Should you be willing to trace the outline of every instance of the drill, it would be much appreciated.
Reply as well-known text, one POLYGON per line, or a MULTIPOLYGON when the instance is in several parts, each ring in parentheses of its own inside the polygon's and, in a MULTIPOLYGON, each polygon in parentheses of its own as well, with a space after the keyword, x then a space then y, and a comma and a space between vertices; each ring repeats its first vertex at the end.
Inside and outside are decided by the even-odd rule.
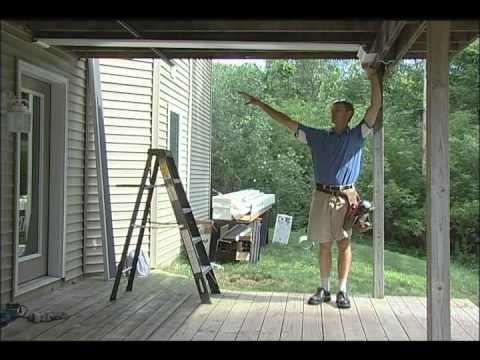
POLYGON ((361 232, 365 232, 371 228, 371 223, 369 219, 369 213, 374 210, 372 203, 366 200, 362 200, 357 204, 353 204, 348 210, 344 221, 343 228, 346 232, 353 228, 355 230, 361 232))

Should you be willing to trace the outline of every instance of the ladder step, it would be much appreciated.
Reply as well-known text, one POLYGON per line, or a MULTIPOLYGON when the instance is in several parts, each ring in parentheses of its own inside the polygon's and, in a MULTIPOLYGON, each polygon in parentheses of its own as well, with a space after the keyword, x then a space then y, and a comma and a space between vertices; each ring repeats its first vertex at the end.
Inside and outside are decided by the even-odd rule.
POLYGON ((191 213, 192 212, 191 208, 182 208, 184 214, 191 213))
POLYGON ((131 270, 132 268, 132 266, 125 268, 122 270, 122 273, 125 273, 131 270))
POLYGON ((199 237, 193 237, 192 240, 193 243, 196 244, 202 241, 202 239, 199 235, 199 237))
POLYGON ((202 272, 203 276, 204 275, 213 269, 212 268, 210 265, 203 265, 201 266, 202 272))
POLYGON ((178 178, 173 178, 173 183, 177 184, 182 182, 181 181, 179 178, 178 178))
MULTIPOLYGON (((138 185, 134 184, 118 184, 114 186, 117 187, 132 187, 137 188, 141 186, 141 184, 138 185)), ((147 183, 144 187, 144 188, 149 189, 157 187, 162 187, 166 186, 164 184, 156 185, 147 185, 147 183)))

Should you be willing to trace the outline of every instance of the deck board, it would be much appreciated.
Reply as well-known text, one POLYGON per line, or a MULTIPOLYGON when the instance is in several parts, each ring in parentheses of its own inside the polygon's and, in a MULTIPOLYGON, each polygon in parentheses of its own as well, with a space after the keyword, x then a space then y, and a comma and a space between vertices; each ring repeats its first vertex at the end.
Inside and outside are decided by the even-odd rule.
POLYGON ((201 303, 199 296, 195 293, 191 293, 187 300, 183 303, 181 307, 177 310, 157 329, 145 340, 154 341, 165 341, 170 339, 175 332, 195 310, 201 303))
POLYGON ((212 341, 225 321, 240 294, 235 292, 229 292, 224 295, 221 303, 210 313, 206 320, 198 330, 196 334, 192 338, 193 341, 212 341))
POLYGON ((250 293, 245 292, 245 293, 240 294, 224 322, 218 332, 214 339, 216 341, 231 341, 235 340, 241 328, 254 299, 255 299, 257 293, 250 293))
POLYGON ((387 301, 384 299, 369 298, 384 330, 389 341, 404 341, 408 340, 408 337, 399 321, 395 316, 393 311, 387 301))
POLYGON ((127 340, 145 340, 149 338, 152 333, 162 325, 165 320, 169 317, 171 313, 175 312, 188 298, 190 294, 181 292, 172 296, 157 309, 154 313, 147 317, 147 319, 138 326, 135 329, 132 333, 125 338, 127 340))
POLYGON ((479 323, 479 308, 469 300, 467 299, 453 299, 454 303, 460 308, 471 318, 474 323, 478 325, 479 323))
MULTIPOLYGON (((468 324, 463 321, 463 315, 456 306, 452 300, 450 309, 451 313, 451 334, 452 340, 465 341, 471 341, 475 339, 474 330, 470 325, 470 319, 467 317, 468 324)), ((425 313, 426 313, 427 309, 426 310, 427 304, 425 299, 419 297, 415 297, 414 300, 420 303, 425 313)), ((478 327, 476 327, 477 331, 477 340, 478 338, 478 327)), ((426 318, 425 321, 426 324, 426 318)))
POLYGON ((303 307, 303 321, 302 336, 302 340, 307 341, 322 341, 323 337, 322 312, 321 305, 309 305, 308 300, 311 295, 309 294, 304 294, 303 307))
POLYGON ((426 341, 426 329, 418 320, 404 302, 401 297, 397 296, 386 296, 385 298, 402 326, 408 337, 412 341, 426 341))
POLYGON ((288 294, 286 309, 285 307, 284 319, 281 333, 280 338, 281 341, 298 341, 302 340, 303 316, 303 302, 304 294, 292 293, 288 294))
POLYGON ((270 293, 257 293, 257 294, 253 302, 237 335, 236 340, 239 341, 257 341, 262 328, 272 295, 271 291, 270 293))
POLYGON ((139 325, 143 323, 164 303, 171 297, 178 285, 176 279, 170 278, 165 281, 163 291, 157 292, 148 292, 147 297, 148 301, 144 301, 142 305, 130 316, 125 320, 121 322, 105 335, 102 339, 107 340, 117 340, 115 341, 126 339, 139 325))
POLYGON ((351 308, 346 311, 342 311, 344 310, 339 311, 344 332, 345 336, 345 340, 350 341, 366 341, 366 337, 360 318, 356 305, 351 300, 351 308))
MULTIPOLYGON (((127 292, 120 294, 115 301, 109 301, 109 297, 103 296, 99 302, 88 309, 85 315, 80 319, 63 334, 57 339, 70 341, 77 340, 82 340, 89 336, 93 338, 92 333, 95 333, 95 339, 103 339, 102 335, 96 331, 104 326, 110 328, 120 318, 124 319, 126 315, 134 314, 140 307, 145 305, 146 302, 151 301, 155 294, 150 291, 154 284, 154 281, 147 281, 142 284, 143 286, 131 292, 127 292)), ((171 280, 167 278, 160 280, 162 284, 171 280)))
POLYGON ((259 335, 258 340, 263 341, 272 341, 280 339, 283 323, 285 310, 287 304, 287 300, 288 294, 275 292, 272 295, 264 320, 262 328, 259 335))
POLYGON ((356 297, 351 297, 352 303, 355 303, 366 337, 367 341, 387 341, 388 338, 385 332, 379 319, 376 314, 371 302, 370 302, 368 298, 356 297))
POLYGON ((211 297, 211 304, 202 304, 198 306, 178 329, 174 333, 170 338, 170 340, 177 341, 190 341, 194 336, 198 330, 203 324, 206 320, 211 312, 220 304, 223 297, 224 293, 211 297))
POLYGON ((337 297, 333 294, 330 302, 321 304, 323 323, 323 328, 324 340, 329 341, 345 341, 345 336, 339 310, 336 306, 335 302, 337 297))
POLYGON ((85 311, 80 312, 61 323, 55 325, 35 338, 35 340, 45 341, 54 340, 74 340, 80 338, 79 328, 87 329, 85 331, 89 329, 87 320, 95 316, 110 305, 106 299, 93 298, 92 301, 87 301, 84 303, 85 307, 85 311))
MULTIPOLYGON (((30 307, 30 309, 34 308, 38 311, 48 311, 46 310, 65 312, 71 317, 73 317, 82 312, 82 310, 88 307, 91 302, 97 302, 98 290, 87 288, 88 289, 78 288, 72 290, 61 296, 58 296, 57 301, 51 301, 50 306, 46 304, 39 307, 30 307)), ((2 337, 6 340, 12 339, 17 340, 31 340, 52 328, 57 326, 62 323, 69 320, 69 319, 48 322, 36 323, 29 322, 28 320, 20 318, 4 329, 2 329, 2 337)), ((101 289, 105 289, 108 287, 105 283, 101 289)))
MULTIPOLYGON (((118 340, 164 340, 269 341, 288 340, 319 341, 426 340, 426 298, 411 296, 386 296, 383 300, 369 297, 351 297, 352 307, 348 309, 337 309, 334 294, 330 302, 319 305, 308 305, 309 293, 247 292, 224 290, 219 294, 211 295, 211 304, 202 304, 192 277, 174 275, 154 270, 149 278, 136 280, 133 292, 120 291, 117 301, 109 302, 109 296, 113 282, 98 277, 85 279, 74 285, 68 284, 52 292, 24 302, 31 310, 46 310, 65 311, 71 316, 67 319, 36 324, 20 318, 2 329, 2 340, 32 340, 36 341, 91 340, 97 341, 118 340)), ((478 341, 478 307, 467 299, 451 299, 452 340, 478 341)), ((127 279, 122 279, 121 288, 125 287, 127 279)))

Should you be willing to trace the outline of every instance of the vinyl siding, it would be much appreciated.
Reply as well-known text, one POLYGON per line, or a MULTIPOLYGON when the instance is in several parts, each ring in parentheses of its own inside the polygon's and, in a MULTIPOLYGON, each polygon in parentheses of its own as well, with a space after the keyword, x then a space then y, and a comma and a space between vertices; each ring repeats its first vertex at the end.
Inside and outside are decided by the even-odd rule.
POLYGON ((212 64, 211 60, 201 60, 193 60, 192 89, 192 112, 190 160, 190 202, 196 219, 208 219, 210 215, 211 159, 211 86, 212 64))
MULTIPOLYGON (((79 60, 57 49, 42 49, 32 45, 29 34, 10 24, 2 22, 1 43, 1 62, 2 118, 5 113, 5 97, 8 92, 14 92, 16 84, 16 59, 19 58, 38 66, 67 77, 69 81, 68 104, 68 144, 67 165, 66 242, 66 248, 65 279, 69 280, 82 275, 83 229, 83 192, 85 117, 86 74, 86 65, 83 60, 79 60)), ((14 134, 7 133, 6 124, 2 119, 1 143, 1 232, 0 236, 1 250, 1 301, 9 301, 12 294, 14 229, 15 193, 15 147, 14 134)))
MULTIPOLYGON (((179 146, 179 160, 178 169, 184 188, 188 188, 188 159, 189 145, 188 130, 189 108, 189 92, 190 68, 188 59, 174 59, 176 69, 176 73, 174 77, 171 76, 171 70, 169 65, 162 61, 158 62, 160 69, 159 83, 158 134, 158 146, 161 148, 167 148, 168 140, 168 119, 169 111, 171 110, 180 112, 181 120, 179 146)), ((156 261, 158 268, 169 264, 180 254, 181 246, 180 234, 177 227, 163 227, 155 230, 157 244, 156 249, 156 261)), ((157 191, 157 222, 176 222, 173 211, 167 194, 164 189, 160 188, 157 191)))
MULTIPOLYGON (((116 261, 119 262, 136 199, 138 188, 124 188, 115 186, 121 184, 140 184, 148 150, 151 146, 153 67, 153 59, 100 59, 100 74, 106 142, 108 174, 109 178, 113 233, 114 237, 116 261)), ((88 223, 88 234, 86 240, 86 273, 93 273, 103 272, 103 251, 101 238, 95 153, 93 140, 94 130, 92 125, 90 131, 88 166, 88 178, 89 178, 87 219, 88 223)), ((141 247, 148 253, 150 248, 150 235, 147 227, 141 247)), ((136 228, 133 232, 130 249, 134 249, 140 228, 136 228)), ((137 224, 140 224, 146 197, 144 196, 138 216, 137 224)))

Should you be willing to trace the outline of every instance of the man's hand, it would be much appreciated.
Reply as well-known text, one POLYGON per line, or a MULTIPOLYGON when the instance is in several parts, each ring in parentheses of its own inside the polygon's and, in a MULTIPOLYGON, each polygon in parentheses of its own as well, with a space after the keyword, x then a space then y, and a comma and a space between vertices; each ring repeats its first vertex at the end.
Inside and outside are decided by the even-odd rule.
POLYGON ((257 98, 244 92, 240 91, 238 93, 243 96, 248 100, 245 104, 246 105, 250 104, 257 105, 260 103, 260 100, 257 98))
POLYGON ((367 63, 363 63, 362 66, 362 67, 365 71, 367 74, 368 79, 372 80, 373 79, 377 77, 377 73, 375 67, 367 63))
POLYGON ((275 120, 292 131, 296 131, 298 127, 298 123, 290 118, 286 115, 274 109, 257 98, 244 92, 240 91, 238 93, 243 96, 248 100, 245 105, 251 104, 256 105, 262 110, 272 117, 275 120))

